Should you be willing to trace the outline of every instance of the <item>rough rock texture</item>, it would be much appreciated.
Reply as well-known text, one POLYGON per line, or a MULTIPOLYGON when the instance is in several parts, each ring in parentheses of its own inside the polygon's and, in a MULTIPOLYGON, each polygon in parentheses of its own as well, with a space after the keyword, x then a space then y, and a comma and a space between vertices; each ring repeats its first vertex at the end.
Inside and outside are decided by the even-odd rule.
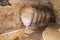
POLYGON ((20 16, 20 12, 18 11, 20 11, 18 7, 12 6, 6 6, 4 7, 0 6, 0 34, 4 32, 6 31, 4 30, 8 31, 6 30, 13 29, 11 30, 19 28, 21 25, 20 18, 19 14, 20 16), (1 30, 2 30, 2 31, 1 32, 1 30))
POLYGON ((16 6, 23 7, 24 5, 28 5, 37 6, 39 4, 40 0, 16 0, 18 1, 14 0, 9 0, 9 2, 12 6, 16 6))
MULTIPOLYGON (((31 2, 24 0, 21 1, 21 0, 9 0, 9 2, 12 5, 0 6, 0 40, 30 40, 30 38, 25 38, 25 35, 24 32, 22 30, 20 31, 19 29, 21 29, 23 27, 20 20, 20 10, 22 6, 24 6, 26 4, 26 5, 29 5, 30 4, 31 5, 32 2, 32 5, 37 5, 38 4, 36 0, 34 3, 32 1, 31 2), (17 29, 18 31, 16 31, 17 29), (20 36, 22 34, 22 36, 20 36), (26 2, 25 2, 26 1, 26 2), (22 32, 21 31, 22 31, 22 32)), ((39 39, 38 37, 36 38, 36 36, 35 37, 33 37, 33 39, 35 40, 34 38, 36 38, 36 40, 39 39)), ((34 0, 33 1, 34 1, 34 0)), ((37 34, 36 34, 37 35, 37 34)), ((32 39, 32 38, 31 39, 32 39)))
POLYGON ((50 1, 53 6, 54 11, 56 18, 56 22, 59 26, 60 24, 60 0, 52 0, 50 1))
POLYGON ((13 30, 15 31, 8 32, 4 34, 1 34, 0 36, 0 40, 18 40, 18 38, 24 36, 25 35, 23 31, 24 30, 13 30))
POLYGON ((10 30, 18 29, 23 27, 20 20, 20 9, 25 5, 32 5, 30 4, 34 5, 38 5, 39 0, 35 1, 36 0, 8 0, 8 2, 12 5, 1 6, 0 4, 0 34, 4 33, 5 32, 12 31, 10 30), (2 30, 2 31, 1 32, 1 30, 2 30))
POLYGON ((43 40, 42 35, 41 37, 41 33, 36 32, 31 34, 30 35, 25 33, 23 29, 19 29, 21 30, 16 30, 9 32, 8 32, 4 34, 0 35, 0 40, 43 40))
MULTIPOLYGON (((20 20, 20 10, 24 5, 32 5, 32 6, 37 6, 39 4, 40 1, 40 4, 42 4, 42 5, 49 5, 49 4, 47 4, 49 2, 48 0, 9 0, 9 2, 11 5, 9 6, 7 5, 7 6, 0 6, 0 33, 1 35, 0 35, 0 40, 43 40, 44 39, 44 40, 60 40, 60 32, 58 31, 58 28, 59 28, 58 26, 50 26, 46 28, 42 35, 40 33, 42 33, 42 32, 39 33, 39 32, 37 32, 30 35, 28 35, 29 34, 25 35, 25 32, 23 31, 23 29, 21 31, 19 29, 23 27, 20 20), (43 34, 43 38, 41 38, 43 34), (17 32, 16 30, 18 30, 17 32), (28 36, 28 37, 27 36, 28 36), (27 37, 27 38, 26 38, 27 37)), ((60 25, 60 16, 59 15, 60 15, 60 12, 59 12, 60 11, 60 0, 50 0, 50 3, 52 4, 56 17, 56 22, 57 22, 57 24, 59 24, 60 25)), ((39 31, 42 31, 42 30, 39 30, 39 31)))

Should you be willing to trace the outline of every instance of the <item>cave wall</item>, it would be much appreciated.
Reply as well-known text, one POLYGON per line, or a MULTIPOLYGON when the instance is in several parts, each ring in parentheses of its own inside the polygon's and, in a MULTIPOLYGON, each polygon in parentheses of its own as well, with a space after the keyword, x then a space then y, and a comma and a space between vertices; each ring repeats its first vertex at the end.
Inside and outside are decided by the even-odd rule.
MULTIPOLYGON (((33 6, 36 6, 39 5, 39 3, 43 5, 48 5, 49 6, 49 4, 45 4, 49 2, 52 4, 53 7, 54 13, 56 17, 56 23, 57 23, 57 25, 60 25, 60 16, 59 15, 60 15, 60 0, 51 0, 49 1, 49 0, 9 0, 9 2, 11 5, 10 6, 6 5, 6 6, 0 6, 0 34, 4 34, 4 33, 10 32, 10 31, 17 30, 23 28, 23 25, 21 24, 21 21, 20 21, 20 11, 21 11, 21 9, 24 5, 33 5, 33 6)), ((3 35, 2 36, 0 35, 0 40, 13 40, 13 37, 17 37, 18 36, 19 37, 20 36, 20 31, 17 31, 16 33, 12 33, 12 34, 10 33, 8 34, 8 36, 7 36, 7 34, 3 35), (18 34, 17 36, 16 34, 18 34), (8 38, 8 37, 10 37, 8 38), (10 39, 9 38, 10 38, 10 39)), ((55 35, 53 35, 53 37, 51 38, 50 37, 48 38, 48 35, 51 35, 48 33, 47 32, 52 32, 52 33, 56 31, 54 31, 55 29, 53 28, 54 29, 53 31, 51 31, 51 29, 49 28, 47 30, 45 30, 45 32, 43 34, 44 37, 47 36, 48 39, 50 40, 53 40, 53 38, 55 36, 55 38, 54 39, 56 38, 56 40, 57 40, 57 37, 59 37, 60 38, 59 34, 60 35, 59 32, 54 33, 55 35), (48 34, 48 35, 45 35, 45 33, 48 34), (55 35, 57 35, 57 37, 55 35), (49 29, 50 29, 50 30, 49 29), (48 31, 47 30, 48 30, 48 31), (47 31, 47 32, 46 32, 47 31), (50 39, 49 39, 50 38, 50 39)), ((25 35, 21 32, 21 34, 25 35)), ((46 38, 45 40, 47 40, 46 38)), ((56 27, 57 27, 57 26, 56 27)), ((28 39, 27 39, 28 40, 28 39)), ((59 40, 60 40, 60 39, 59 40)))

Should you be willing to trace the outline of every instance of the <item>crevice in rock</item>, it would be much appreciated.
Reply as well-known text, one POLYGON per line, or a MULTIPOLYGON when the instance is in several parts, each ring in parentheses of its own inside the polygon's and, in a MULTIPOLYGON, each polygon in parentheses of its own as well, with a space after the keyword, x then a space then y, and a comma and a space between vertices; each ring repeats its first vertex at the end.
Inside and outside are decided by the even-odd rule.
POLYGON ((7 5, 11 6, 11 3, 10 5, 9 0, 0 0, 0 6, 7 6, 7 5))

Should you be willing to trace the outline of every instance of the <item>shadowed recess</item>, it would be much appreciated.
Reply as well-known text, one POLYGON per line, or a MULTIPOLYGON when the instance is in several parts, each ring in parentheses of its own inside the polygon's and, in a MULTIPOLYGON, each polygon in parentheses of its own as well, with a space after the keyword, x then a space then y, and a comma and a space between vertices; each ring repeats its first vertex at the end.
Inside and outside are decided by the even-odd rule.
POLYGON ((0 6, 5 6, 9 5, 10 7, 11 3, 10 5, 9 0, 0 0, 0 6))

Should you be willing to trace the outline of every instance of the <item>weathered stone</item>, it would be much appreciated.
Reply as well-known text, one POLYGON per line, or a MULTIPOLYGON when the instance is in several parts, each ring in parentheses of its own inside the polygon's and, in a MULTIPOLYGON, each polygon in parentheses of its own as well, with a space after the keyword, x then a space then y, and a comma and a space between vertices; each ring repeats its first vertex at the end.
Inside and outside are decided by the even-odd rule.
POLYGON ((14 5, 18 6, 17 5, 20 7, 25 6, 23 5, 28 5, 37 6, 38 5, 40 0, 9 0, 9 3, 13 6, 14 5))
POLYGON ((50 0, 51 3, 53 7, 55 16, 56 16, 56 22, 59 26, 60 24, 60 0, 50 0))
MULTIPOLYGON (((42 32, 39 33, 34 33, 30 35, 25 35, 23 29, 20 31, 18 29, 24 26, 21 25, 21 21, 20 21, 20 10, 24 5, 32 5, 32 6, 37 6, 39 4, 39 1, 41 5, 47 5, 50 6, 48 3, 49 3, 49 1, 48 0, 41 0, 41 1, 40 0, 8 0, 8 1, 11 4, 11 6, 9 6, 7 5, 7 6, 0 6, 0 34, 2 34, 0 35, 0 40, 43 40, 41 38, 43 34, 43 38, 44 38, 44 40, 60 40, 60 32, 59 32, 60 30, 58 30, 59 29, 58 26, 50 26, 46 28, 42 35, 40 33, 42 33, 42 32), (17 29, 18 31, 15 30, 17 29), (22 33, 21 31, 23 31, 22 33), (10 31, 12 31, 10 32, 10 31), (14 31, 13 31, 14 30, 14 31), (28 37, 27 36, 28 36, 28 37), (26 37, 27 37, 27 38, 26 37)), ((54 13, 55 13, 57 19, 56 20, 58 25, 59 24, 60 25, 60 16, 59 16, 60 15, 60 12, 59 12, 60 11, 60 0, 52 0, 50 2, 53 7, 54 10, 54 13)), ((42 31, 42 30, 38 30, 38 31, 42 31)))
POLYGON ((0 6, 0 34, 5 32, 11 29, 13 30, 19 28, 21 26, 20 17, 20 11, 18 7, 16 6, 17 7, 13 6, 6 6, 4 7, 0 6), (1 30, 2 30, 2 31, 1 32, 1 30))
POLYGON ((18 36, 18 38, 23 36, 24 34, 23 30, 13 30, 15 31, 8 32, 0 35, 0 40, 15 40, 18 36))

